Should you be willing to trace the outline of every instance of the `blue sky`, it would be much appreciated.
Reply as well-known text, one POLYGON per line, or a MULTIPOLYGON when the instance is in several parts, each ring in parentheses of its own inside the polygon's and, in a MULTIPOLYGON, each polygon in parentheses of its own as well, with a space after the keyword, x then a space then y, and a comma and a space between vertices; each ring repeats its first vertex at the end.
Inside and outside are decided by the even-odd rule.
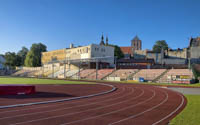
POLYGON ((196 37, 200 35, 200 17, 199 10, 200 0, 0 0, 0 55, 8 51, 12 51, 16 52, 20 50, 22 46, 26 46, 28 49, 34 43, 42 42, 46 45, 48 50, 62 49, 68 47, 70 43, 74 43, 75 46, 82 45, 87 45, 93 43, 99 44, 102 32, 109 37, 109 42, 112 44, 116 44, 120 46, 130 46, 131 39, 137 34, 142 41, 142 49, 151 49, 156 40, 166 40, 171 48, 181 48, 188 47, 189 37, 196 37))

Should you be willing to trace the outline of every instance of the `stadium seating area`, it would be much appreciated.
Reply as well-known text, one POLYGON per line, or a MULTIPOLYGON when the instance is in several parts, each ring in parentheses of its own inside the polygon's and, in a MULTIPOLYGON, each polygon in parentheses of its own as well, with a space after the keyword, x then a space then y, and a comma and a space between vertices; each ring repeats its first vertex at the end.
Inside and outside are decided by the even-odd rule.
POLYGON ((132 74, 138 71, 138 69, 120 69, 118 70, 117 70, 110 75, 108 76, 111 77, 120 77, 121 80, 125 80, 132 74))
POLYGON ((167 73, 162 76, 157 82, 162 83, 171 83, 173 78, 173 77, 178 76, 188 76, 187 80, 188 79, 193 79, 194 78, 192 70, 186 69, 170 69, 167 73))
MULTIPOLYGON (((76 77, 77 75, 76 74, 80 71, 78 69, 74 69, 72 70, 68 70, 66 73, 66 77, 71 78, 78 78, 76 77)), ((81 72, 81 69, 80 70, 81 72)))
POLYGON ((158 77, 164 72, 167 70, 165 69, 143 69, 141 70, 133 76, 134 81, 135 80, 140 78, 141 77, 148 81, 152 81, 158 77))
MULTIPOLYGON (((192 71, 188 69, 139 69, 120 69, 116 70, 112 69, 101 69, 99 70, 98 71, 98 80, 103 80, 101 79, 107 80, 111 80, 117 81, 128 80, 132 79, 133 80, 139 80, 139 78, 144 78, 145 81, 155 82, 162 83, 191 83, 191 80, 195 78, 192 71)), ((54 75, 52 69, 48 68, 44 69, 40 68, 36 69, 31 69, 29 70, 28 68, 24 69, 20 69, 16 72, 12 74, 12 76, 29 77, 40 77, 40 76, 52 78, 64 78, 64 67, 54 67, 54 75)), ((80 69, 80 75, 78 69, 66 69, 65 73, 66 78, 76 79, 80 77, 82 79, 87 79, 96 80, 96 69, 80 69)))
MULTIPOLYGON (((115 70, 113 69, 101 69, 99 70, 98 71, 98 78, 97 79, 101 80, 102 79, 113 72, 115 70)), ((94 80, 96 79, 96 72, 93 73, 85 77, 85 79, 89 79, 94 80)))
POLYGON ((86 70, 82 70, 80 73, 80 78, 84 79, 88 77, 90 75, 96 72, 96 70, 94 69, 84 69, 86 70))

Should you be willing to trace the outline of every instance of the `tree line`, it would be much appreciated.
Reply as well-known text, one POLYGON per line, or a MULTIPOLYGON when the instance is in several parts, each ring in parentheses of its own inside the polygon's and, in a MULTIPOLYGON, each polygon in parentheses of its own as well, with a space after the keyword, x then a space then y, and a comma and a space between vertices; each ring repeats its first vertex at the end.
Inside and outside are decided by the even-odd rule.
POLYGON ((7 52, 3 55, 1 55, 5 58, 5 62, 4 65, 9 67, 12 68, 16 67, 17 66, 35 67, 41 66, 41 54, 42 52, 46 52, 47 50, 47 49, 46 45, 45 45, 41 43, 35 43, 31 46, 30 50, 23 46, 22 49, 17 52, 18 53, 12 52, 7 52))

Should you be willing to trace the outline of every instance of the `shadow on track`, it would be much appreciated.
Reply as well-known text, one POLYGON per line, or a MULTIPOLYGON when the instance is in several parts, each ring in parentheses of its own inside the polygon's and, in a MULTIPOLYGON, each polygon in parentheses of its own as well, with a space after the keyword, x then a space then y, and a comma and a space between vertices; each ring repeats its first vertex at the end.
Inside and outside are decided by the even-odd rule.
POLYGON ((37 93, 26 95, 21 94, 23 95, 6 95, 0 96, 0 98, 15 99, 24 99, 39 98, 50 98, 65 97, 76 97, 73 95, 62 93, 47 92, 35 92, 37 93))

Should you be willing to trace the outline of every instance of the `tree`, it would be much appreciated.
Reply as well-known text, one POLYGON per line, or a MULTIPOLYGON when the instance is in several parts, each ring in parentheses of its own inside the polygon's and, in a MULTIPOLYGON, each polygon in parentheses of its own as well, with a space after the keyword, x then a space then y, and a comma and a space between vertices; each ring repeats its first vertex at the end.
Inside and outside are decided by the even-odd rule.
POLYGON ((16 54, 19 56, 20 60, 20 65, 23 66, 24 66, 26 56, 29 50, 25 47, 21 47, 23 48, 16 54))
POLYGON ((40 43, 36 44, 32 44, 31 48, 26 57, 25 62, 25 66, 32 67, 42 66, 41 65, 41 54, 42 52, 46 52, 46 48, 47 48, 44 44, 40 43))
POLYGON ((123 58, 124 56, 124 55, 119 46, 115 45, 113 45, 109 44, 108 46, 114 47, 114 56, 118 58, 117 59, 123 58))
POLYGON ((4 56, 5 60, 5 65, 10 67, 13 68, 16 66, 20 66, 20 60, 19 56, 17 56, 15 52, 6 52, 4 56))
POLYGON ((159 40, 157 41, 156 41, 155 45, 153 47, 153 52, 155 52, 160 53, 163 47, 164 50, 167 50, 168 49, 168 45, 165 40, 159 40))
POLYGON ((4 57, 3 53, 2 55, 1 53, 0 56, 4 57))

